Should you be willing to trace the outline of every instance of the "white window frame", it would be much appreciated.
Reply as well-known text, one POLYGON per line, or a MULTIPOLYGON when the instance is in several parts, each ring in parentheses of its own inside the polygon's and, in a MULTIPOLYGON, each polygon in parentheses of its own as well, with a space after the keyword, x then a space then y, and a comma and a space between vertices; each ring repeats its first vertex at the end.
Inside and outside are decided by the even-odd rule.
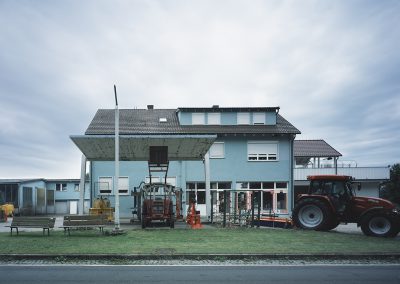
POLYGON ((68 190, 68 187, 67 183, 56 183, 55 187, 55 191, 62 192, 64 192, 68 190))
POLYGON ((263 112, 256 112, 254 113, 253 114, 253 125, 265 125, 266 119, 266 114, 263 112))
POLYGON ((248 161, 255 162, 255 161, 260 162, 264 162, 279 161, 279 145, 278 141, 248 141, 247 146, 247 157, 248 161), (276 153, 267 149, 265 151, 257 153, 254 150, 250 151, 250 145, 258 145, 257 144, 262 145, 260 144, 271 145, 276 145, 276 153))
POLYGON ((205 125, 205 113, 192 113, 192 125, 205 125))
POLYGON ((214 142, 210 148, 209 152, 210 158, 215 159, 221 159, 225 158, 225 143, 223 142, 214 142), (216 152, 215 148, 219 146, 222 146, 222 153, 221 153, 216 152))
MULTIPOLYGON (((262 193, 261 207, 263 208, 264 207, 263 200, 263 194, 266 192, 272 194, 272 212, 280 214, 288 214, 289 210, 289 206, 288 197, 289 199, 288 190, 288 182, 285 181, 283 182, 276 181, 276 182, 265 181, 261 182, 261 188, 259 189, 251 189, 250 187, 250 183, 255 182, 259 183, 257 182, 259 181, 238 181, 240 182, 236 182, 236 186, 235 187, 237 191, 244 190, 248 190, 261 191, 262 193), (285 201, 286 199, 285 205, 286 209, 278 209, 278 198, 277 198, 279 193, 282 193, 286 195, 285 201), (274 184, 273 188, 264 188, 264 183, 272 183, 274 184), (286 187, 284 188, 277 188, 277 183, 286 183, 286 187), (241 188, 240 185, 244 183, 248 184, 247 185, 246 188, 241 188)), ((268 211, 270 210, 265 210, 268 211)))
POLYGON ((237 115, 237 125, 250 125, 250 113, 248 112, 238 112, 237 115))
POLYGON ((118 187, 118 191, 119 195, 129 195, 129 177, 127 176, 120 176, 119 178, 118 187), (122 182, 121 184, 121 179, 127 179, 128 183, 127 181, 127 187, 125 188, 121 188, 122 182))
POLYGON ((97 190, 99 195, 113 195, 114 178, 111 176, 99 176, 98 179, 98 185, 99 185, 97 190), (107 183, 109 183, 109 188, 107 189, 102 189, 101 186, 104 182, 101 181, 101 179, 109 179, 112 181, 107 183), (102 192, 103 191, 101 190, 106 190, 110 192, 102 192))
POLYGON ((208 119, 207 124, 210 125, 220 125, 221 123, 221 113, 217 112, 209 113, 207 115, 208 119))
POLYGON ((74 186, 74 190, 75 192, 79 192, 80 190, 80 184, 79 183, 75 183, 74 186))

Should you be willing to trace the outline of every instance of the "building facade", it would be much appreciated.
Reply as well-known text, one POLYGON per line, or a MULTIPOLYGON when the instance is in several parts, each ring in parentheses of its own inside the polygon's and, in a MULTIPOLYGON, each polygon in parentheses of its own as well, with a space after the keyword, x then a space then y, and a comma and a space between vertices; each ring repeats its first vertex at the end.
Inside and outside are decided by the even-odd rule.
MULTIPOLYGON (((78 203, 80 196, 80 192, 79 179, 47 179, 42 178, 38 179, 0 179, 0 199, 5 203, 13 203, 15 210, 15 214, 26 216, 35 215, 52 215, 77 214, 78 203)), ((86 181, 85 188, 85 192, 84 200, 85 208, 84 212, 88 214, 90 203, 90 183, 86 181)))
MULTIPOLYGON (((195 199, 202 216, 209 216, 211 211, 218 213, 224 200, 222 192, 227 189, 230 193, 226 202, 233 204, 240 199, 247 205, 252 191, 261 191, 261 210, 280 215, 289 215, 292 207, 293 199, 293 142, 299 131, 279 114, 279 107, 239 108, 224 108, 217 106, 202 108, 156 109, 151 106, 146 109, 132 109, 120 110, 120 139, 129 138, 138 140, 142 137, 156 136, 160 139, 164 137, 192 135, 214 135, 215 139, 204 157, 196 161, 186 160, 170 160, 167 181, 182 190, 183 211, 186 212, 190 197, 195 199)), ((130 217, 136 202, 133 192, 143 182, 149 182, 149 173, 147 161, 124 160, 124 153, 130 150, 129 156, 134 157, 134 148, 127 144, 121 152, 119 187, 120 217, 130 217)), ((114 161, 90 160, 91 186, 91 200, 101 197, 108 198, 113 205, 116 192, 114 188, 114 161)), ((113 136, 115 131, 114 110, 99 109, 82 138, 89 140, 102 139, 106 136, 113 136)), ((85 150, 82 144, 73 139, 84 154, 92 151, 96 144, 92 145, 85 150)), ((162 175, 152 175, 152 181, 161 181, 162 175)), ((98 152, 105 151, 103 146, 98 148, 98 152)))

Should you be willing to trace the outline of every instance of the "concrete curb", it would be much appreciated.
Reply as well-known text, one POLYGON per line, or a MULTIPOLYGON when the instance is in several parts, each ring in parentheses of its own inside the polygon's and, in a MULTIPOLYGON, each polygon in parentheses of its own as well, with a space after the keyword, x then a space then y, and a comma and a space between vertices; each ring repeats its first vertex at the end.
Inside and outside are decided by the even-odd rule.
POLYGON ((61 260, 65 261, 82 260, 124 260, 128 261, 145 260, 209 260, 214 261, 237 260, 313 260, 311 261, 324 260, 332 261, 339 260, 383 260, 387 261, 400 262, 400 253, 359 253, 355 254, 128 254, 124 255, 118 254, 0 254, 0 261, 6 261, 29 260, 38 260, 57 261, 61 260))

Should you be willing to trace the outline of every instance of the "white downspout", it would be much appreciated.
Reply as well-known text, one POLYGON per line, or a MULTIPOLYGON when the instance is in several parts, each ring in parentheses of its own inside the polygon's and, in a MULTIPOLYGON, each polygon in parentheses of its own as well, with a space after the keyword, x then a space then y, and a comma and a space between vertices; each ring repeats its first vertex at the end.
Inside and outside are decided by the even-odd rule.
POLYGON ((79 195, 79 203, 78 214, 83 215, 84 213, 84 199, 85 187, 86 169, 86 162, 87 160, 85 155, 83 154, 82 153, 81 162, 81 175, 79 187, 80 194, 79 195))
POLYGON ((209 152, 207 152, 204 157, 205 176, 206 203, 206 214, 208 219, 210 218, 211 214, 211 209, 212 211, 211 204, 210 183, 210 167, 209 152))

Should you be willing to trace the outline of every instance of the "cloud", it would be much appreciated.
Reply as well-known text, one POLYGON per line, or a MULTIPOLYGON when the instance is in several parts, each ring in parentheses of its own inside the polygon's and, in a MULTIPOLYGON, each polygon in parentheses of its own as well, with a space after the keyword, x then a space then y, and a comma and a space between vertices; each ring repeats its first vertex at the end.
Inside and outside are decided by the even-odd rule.
POLYGON ((70 134, 83 134, 97 108, 113 108, 113 84, 117 84, 120 106, 124 108, 143 107, 149 103, 161 108, 174 108, 180 106, 281 106, 281 114, 303 132, 298 138, 322 138, 345 155, 344 159, 358 160, 358 164, 375 164, 384 165, 398 162, 400 151, 396 144, 399 139, 399 80, 400 50, 399 21, 400 4, 396 1, 338 1, 332 2, 310 1, 128 1, 44 1, 37 3, 26 1, 1 1, 0 6, 0 90, 3 114, 0 120, 1 157, 7 166, 1 166, 2 177, 16 177, 37 175, 47 177, 78 177, 80 153, 68 138, 70 134))

